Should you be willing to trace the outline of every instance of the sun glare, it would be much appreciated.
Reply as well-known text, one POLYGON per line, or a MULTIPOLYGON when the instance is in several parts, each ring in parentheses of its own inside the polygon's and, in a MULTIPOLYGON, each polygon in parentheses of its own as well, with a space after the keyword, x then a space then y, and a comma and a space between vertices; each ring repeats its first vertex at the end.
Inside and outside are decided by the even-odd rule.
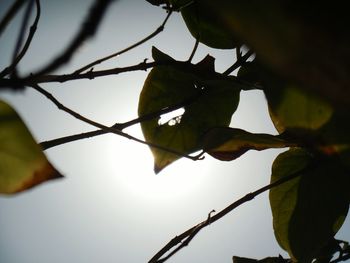
MULTIPOLYGON (((191 194, 195 191, 199 191, 203 182, 203 173, 208 173, 208 167, 200 163, 189 160, 183 158, 170 165, 158 174, 155 174, 153 170, 153 157, 150 150, 147 146, 136 143, 126 140, 119 139, 110 144, 110 154, 115 160, 116 156, 119 164, 114 168, 116 176, 114 180, 128 195, 132 195, 136 198, 147 200, 165 200, 183 198, 191 194)), ((138 137, 142 138, 139 133, 138 137)))

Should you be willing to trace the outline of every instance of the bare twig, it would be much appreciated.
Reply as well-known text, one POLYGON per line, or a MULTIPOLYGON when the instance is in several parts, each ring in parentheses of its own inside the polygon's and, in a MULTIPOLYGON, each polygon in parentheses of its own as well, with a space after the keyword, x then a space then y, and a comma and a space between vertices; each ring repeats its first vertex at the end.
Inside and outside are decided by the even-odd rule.
POLYGON ((193 160, 197 160, 200 158, 197 156, 191 156, 171 149, 155 144, 144 141, 125 133, 118 129, 113 127, 109 127, 96 122, 92 120, 87 118, 65 106, 56 99, 53 95, 42 88, 38 85, 32 85, 32 88, 42 94, 55 104, 59 109, 64 111, 76 118, 82 121, 98 128, 106 132, 115 134, 126 138, 149 146, 150 147, 156 148, 164 151, 172 153, 177 155, 183 157, 193 160))
POLYGON ((102 77, 110 75, 115 75, 128 72, 135 71, 144 71, 157 65, 162 64, 158 62, 151 62, 147 63, 142 61, 141 63, 134 65, 120 68, 116 68, 98 71, 91 71, 77 75, 72 74, 56 75, 31 76, 25 78, 11 79, 5 79, 7 78, 0 79, 0 89, 2 88, 4 89, 22 85, 27 86, 31 86, 35 84, 54 82, 65 82, 73 80, 88 79, 93 79, 98 77, 102 77))
POLYGON ((95 0, 92 6, 88 15, 85 19, 79 31, 71 42, 64 51, 49 63, 36 73, 33 75, 44 75, 58 68, 69 61, 84 41, 91 37, 95 34, 100 23, 108 7, 114 0, 95 0))
POLYGON ((247 202, 253 200, 257 196, 266 191, 278 186, 295 178, 301 175, 300 171, 285 177, 281 179, 271 183, 253 192, 247 194, 213 216, 210 217, 210 220, 206 220, 196 225, 179 235, 174 238, 169 242, 158 252, 150 259, 149 263, 157 263, 164 262, 173 255, 181 249, 189 244, 189 243, 198 232, 205 227, 218 220, 241 205, 247 202), (177 247, 167 255, 164 256, 167 252, 174 248, 177 247))
POLYGON ((7 26, 14 17, 19 10, 20 10, 22 6, 26 1, 27 0, 16 0, 8 10, 3 18, 0 23, 0 37, 1 35, 7 26))
POLYGON ((29 47, 37 29, 37 27, 40 17, 41 10, 40 6, 40 2, 39 0, 35 0, 36 6, 36 16, 34 21, 31 27, 26 41, 21 51, 18 53, 16 57, 14 57, 12 64, 8 67, 3 70, 0 74, 0 78, 1 78, 14 71, 16 66, 17 66, 26 53, 29 47))
MULTIPOLYGON (((254 52, 252 50, 248 50, 246 54, 242 56, 243 55, 238 55, 236 62, 225 71, 221 74, 226 75, 228 75, 232 73, 235 70, 241 66, 242 66, 243 63, 247 61, 247 60, 254 52)), ((241 54, 239 50, 238 52, 240 54, 241 54)))
MULTIPOLYGON (((145 115, 123 123, 117 123, 112 126, 112 128, 115 128, 121 131, 126 128, 139 123, 159 117, 159 116, 189 105, 199 98, 202 93, 201 92, 197 95, 193 96, 181 102, 168 107, 162 109, 158 111, 149 113, 145 115)), ((107 130, 98 130, 77 134, 72 135, 54 139, 53 140, 45 141, 40 143, 44 150, 60 145, 78 140, 85 139, 105 134, 109 133, 107 130)))
POLYGON ((83 72, 91 68, 96 65, 127 52, 140 45, 146 42, 157 35, 164 30, 165 25, 167 22, 169 18, 172 13, 172 10, 169 10, 167 15, 163 22, 156 30, 146 37, 132 45, 122 50, 105 57, 92 62, 85 66, 75 71, 73 74, 78 74, 83 72))

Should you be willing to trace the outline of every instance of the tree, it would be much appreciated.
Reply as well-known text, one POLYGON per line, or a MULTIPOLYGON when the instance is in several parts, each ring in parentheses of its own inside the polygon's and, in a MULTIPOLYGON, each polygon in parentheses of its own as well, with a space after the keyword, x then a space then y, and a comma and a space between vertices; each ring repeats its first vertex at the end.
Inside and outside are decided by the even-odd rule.
MULTIPOLYGON (((241 1, 220 1, 220 5, 210 1, 148 1, 167 10, 167 15, 162 25, 152 34, 128 48, 76 70, 72 74, 58 75, 48 75, 70 60, 83 42, 94 34, 111 1, 96 1, 79 32, 65 50, 47 65, 30 74, 22 76, 16 67, 26 54, 36 30, 40 14, 40 1, 28 1, 27 10, 11 64, 1 72, 0 88, 4 89, 21 90, 30 87, 41 93, 63 110, 77 118, 98 128, 97 131, 61 138, 40 144, 41 148, 33 139, 18 116, 9 105, 2 103, 2 138, 1 145, 5 154, 2 158, 1 193, 12 193, 22 191, 43 181, 61 176, 47 160, 42 150, 70 141, 107 133, 113 133, 149 145, 155 158, 155 172, 159 172, 178 158, 200 159, 206 153, 220 160, 227 161, 236 159, 247 151, 289 147, 290 149, 277 157, 272 167, 271 184, 245 196, 222 211, 215 214, 209 213, 208 218, 175 238, 149 261, 162 262, 189 243, 202 228, 216 221, 238 206, 269 189, 275 236, 281 247, 289 253, 292 261, 310 262, 314 260, 329 262, 335 252, 341 252, 337 260, 347 259, 350 253, 346 242, 335 240, 334 236, 345 218, 349 207, 348 100, 348 69, 346 65, 349 54, 349 40, 346 34, 344 9, 341 4, 333 8, 321 6, 316 8, 305 4, 280 3, 276 1, 245 3, 241 1), (138 108, 139 118, 109 127, 87 118, 60 103, 54 96, 40 86, 44 82, 65 82, 78 79, 87 79, 151 68, 141 94, 138 108), (180 12, 196 43, 192 53, 187 61, 178 61, 154 47, 152 51, 153 61, 120 68, 94 71, 94 66, 132 49, 148 40, 162 31, 169 17, 174 12, 180 12), (240 129, 227 127, 238 105, 240 92, 259 88, 265 93, 271 118, 279 134, 254 134, 240 129), (236 49, 237 61, 223 73, 215 72, 213 57, 208 56, 198 63, 191 63, 199 42, 214 48, 225 49, 236 49), (122 132, 125 128, 138 123, 142 126, 145 142, 122 132), (22 44, 30 12, 36 6, 37 14, 27 40, 22 44), (159 124, 159 116, 183 108, 183 113, 159 124), (239 69, 237 76, 230 75, 235 69, 239 69), (250 48, 242 55, 242 46, 250 48), (198 155, 189 155, 200 150, 198 155), (169 254, 164 254, 175 247, 169 254)), ((2 32, 25 1, 16 1, 3 18, 0 28, 2 32)), ((235 256, 234 261, 250 261, 235 256)), ((279 257, 268 260, 286 261, 279 257)))

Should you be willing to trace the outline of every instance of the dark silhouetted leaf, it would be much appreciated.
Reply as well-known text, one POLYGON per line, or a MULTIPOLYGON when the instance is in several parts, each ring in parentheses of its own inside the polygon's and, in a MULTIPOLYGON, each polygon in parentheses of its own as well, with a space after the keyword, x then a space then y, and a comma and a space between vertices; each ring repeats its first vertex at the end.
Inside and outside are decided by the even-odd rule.
POLYGON ((181 13, 184 20, 190 32, 194 38, 199 40, 202 43, 210 47, 222 49, 231 49, 237 47, 237 42, 231 30, 227 28, 225 21, 222 17, 214 15, 206 9, 206 6, 202 6, 201 1, 193 1, 181 9, 181 13))
POLYGON ((282 148, 287 147, 292 145, 287 142, 279 137, 268 134, 254 134, 240 129, 224 127, 217 127, 209 130, 204 139, 204 149, 212 156, 217 159, 225 161, 229 161, 233 160, 237 158, 249 150, 262 150, 270 148, 282 148))
MULTIPOLYGON (((188 154, 202 148, 201 139, 205 132, 211 128, 217 126, 228 126, 232 115, 237 107, 239 99, 239 88, 232 82, 228 80, 224 80, 213 77, 213 61, 211 57, 206 57, 205 60, 197 64, 196 71, 186 71, 177 66, 167 65, 158 66, 152 69, 147 78, 140 96, 138 112, 140 116, 172 106, 184 103, 182 116, 175 116, 166 123, 159 123, 159 118, 152 119, 141 123, 142 131, 147 142, 153 143, 184 154, 188 154)), ((166 166, 182 156, 155 148, 151 148, 155 161, 155 171, 158 172, 166 166)), ((165 57, 158 51, 154 51, 153 54, 157 54, 157 57, 165 57)))
POLYGON ((326 2, 320 2, 316 5, 310 2, 301 1, 297 2, 290 0, 281 1, 277 0, 260 1, 230 0, 201 0, 200 3, 209 15, 221 18, 225 23, 225 28, 254 51, 264 64, 269 66, 277 74, 291 80, 307 90, 322 97, 330 102, 335 106, 348 106, 350 99, 349 85, 350 79, 349 69, 350 53, 350 38, 347 32, 348 16, 346 2, 338 0, 333 6, 326 2))
POLYGON ((36 143, 25 125, 17 114, 9 105, 2 101, 0 101, 0 193, 5 194, 10 194, 20 192, 30 188, 48 180, 62 177, 48 161, 42 151, 40 146, 36 143))
POLYGON ((276 238, 281 247, 287 251, 292 259, 302 262, 309 262, 320 255, 322 250, 332 239, 341 226, 347 214, 349 206, 348 193, 349 177, 343 166, 334 158, 316 157, 301 149, 292 149, 279 155, 273 163, 271 183, 292 174, 299 174, 300 176, 270 190, 270 201, 273 217, 273 225, 276 238))

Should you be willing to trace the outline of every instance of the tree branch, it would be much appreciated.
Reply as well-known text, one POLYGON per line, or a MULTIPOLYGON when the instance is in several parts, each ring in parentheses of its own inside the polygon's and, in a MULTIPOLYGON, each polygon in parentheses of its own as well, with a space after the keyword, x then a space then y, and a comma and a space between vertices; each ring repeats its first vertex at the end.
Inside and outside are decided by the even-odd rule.
POLYGON ((188 245, 189 243, 198 232, 207 226, 223 217, 227 214, 243 204, 254 199, 257 196, 266 191, 278 186, 295 178, 301 175, 301 173, 297 172, 283 178, 267 185, 253 192, 247 194, 213 216, 209 216, 208 219, 196 225, 179 235, 174 238, 169 242, 158 252, 150 259, 149 263, 157 263, 164 262, 184 247, 188 245), (163 256, 174 247, 177 247, 167 255, 163 256))
POLYGON ((81 45, 84 41, 91 37, 95 34, 100 23, 108 7, 114 0, 95 0, 92 6, 88 15, 85 19, 78 33, 77 33, 72 41, 63 52, 54 59, 51 62, 33 75, 39 76, 44 75, 58 68, 69 61, 75 53, 75 52, 81 45))
POLYGON ((15 55, 16 53, 16 57, 14 57, 12 64, 3 70, 0 74, 0 78, 2 78, 15 70, 16 67, 26 53, 31 43, 37 29, 37 26, 40 18, 41 10, 40 6, 40 2, 39 0, 35 0, 36 6, 36 16, 34 21, 31 27, 30 28, 28 36, 26 41, 21 51, 17 54, 18 51, 13 54, 15 55))
POLYGON ((0 37, 1 35, 7 26, 14 17, 19 10, 20 10, 22 6, 26 1, 27 0, 16 0, 10 8, 9 8, 4 17, 1 21, 0 24, 0 37))
POLYGON ((197 160, 201 157, 197 156, 192 156, 158 145, 153 143, 149 143, 145 141, 141 140, 126 133, 125 133, 118 129, 113 127, 109 127, 96 122, 87 118, 65 106, 61 103, 51 94, 36 84, 31 87, 46 97, 56 105, 59 109, 64 111, 76 118, 82 121, 98 128, 106 132, 115 134, 126 138, 149 146, 155 148, 175 154, 179 156, 187 158, 193 160, 197 160))
POLYGON ((140 64, 119 68, 115 68, 106 70, 96 71, 89 71, 89 72, 76 75, 74 74, 52 75, 33 76, 33 75, 29 76, 25 78, 9 79, 4 78, 0 80, 0 89, 5 89, 14 87, 19 86, 32 86, 36 84, 54 82, 65 82, 73 80, 88 79, 93 79, 98 77, 102 77, 110 75, 115 75, 128 72, 135 71, 146 70, 162 63, 157 62, 150 62, 148 63, 144 62, 138 63, 140 64))
MULTIPOLYGON (((185 100, 181 102, 168 107, 166 107, 158 111, 152 112, 145 115, 123 123, 117 123, 112 126, 112 128, 115 128, 121 131, 124 129, 133 125, 159 117, 160 115, 168 113, 191 104, 199 98, 202 94, 202 91, 196 95, 192 96, 185 100)), ((78 140, 89 138, 109 133, 108 131, 102 130, 98 130, 67 136, 51 140, 42 142, 40 144, 44 150, 60 145, 78 140)))
POLYGON ((105 57, 97 60, 88 64, 85 66, 75 71, 73 74, 79 74, 85 71, 94 66, 110 59, 114 57, 116 57, 131 50, 136 47, 146 42, 157 35, 164 30, 165 25, 169 18, 172 13, 172 10, 170 10, 167 15, 162 24, 152 33, 143 39, 128 47, 122 50, 105 57))

